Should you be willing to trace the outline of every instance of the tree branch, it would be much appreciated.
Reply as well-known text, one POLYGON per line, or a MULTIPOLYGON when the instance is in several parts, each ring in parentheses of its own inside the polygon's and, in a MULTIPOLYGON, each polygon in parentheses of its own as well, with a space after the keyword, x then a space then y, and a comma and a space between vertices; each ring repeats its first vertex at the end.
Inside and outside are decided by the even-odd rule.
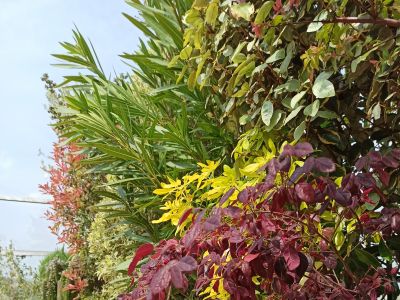
POLYGON ((396 27, 396 28, 400 27, 400 20, 385 18, 386 19, 378 18, 368 18, 348 17, 336 17, 335 19, 331 20, 326 20, 320 21, 318 22, 325 23, 343 23, 347 24, 352 23, 375 24, 387 26, 392 27, 396 27))

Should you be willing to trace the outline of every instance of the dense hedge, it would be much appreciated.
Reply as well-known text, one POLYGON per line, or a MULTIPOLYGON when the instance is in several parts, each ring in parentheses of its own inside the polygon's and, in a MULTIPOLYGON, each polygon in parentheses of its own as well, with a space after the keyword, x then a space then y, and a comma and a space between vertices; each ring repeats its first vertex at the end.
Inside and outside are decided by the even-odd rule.
POLYGON ((68 168, 51 171, 63 175, 64 180, 54 180, 44 188, 54 196, 55 224, 64 225, 79 239, 65 239, 75 250, 76 259, 85 267, 74 267, 75 289, 83 299, 98 296, 119 294, 119 299, 266 299, 375 299, 381 295, 393 300, 400 294, 398 268, 400 245, 399 173, 400 169, 398 104, 400 95, 399 82, 400 16, 397 1, 287 1, 129 0, 128 4, 137 10, 139 17, 124 16, 146 36, 136 52, 121 55, 125 60, 134 63, 132 73, 108 80, 93 50, 79 32, 74 30, 74 43, 62 43, 67 53, 54 55, 64 64, 84 70, 65 77, 65 82, 56 86, 46 79, 50 97, 50 111, 56 122, 54 127, 62 142, 58 147, 74 148, 64 158, 68 168), (133 287, 125 289, 109 277, 124 268, 132 278, 133 287), (94 241, 107 224, 111 228, 104 235, 104 247, 94 241), (127 252, 136 250, 133 260, 121 261, 127 252), (61 183, 64 194, 53 188, 61 183), (97 271, 86 267, 94 262, 97 271), (71 208, 75 215, 64 215, 71 208), (141 260, 152 254, 148 261, 141 260))

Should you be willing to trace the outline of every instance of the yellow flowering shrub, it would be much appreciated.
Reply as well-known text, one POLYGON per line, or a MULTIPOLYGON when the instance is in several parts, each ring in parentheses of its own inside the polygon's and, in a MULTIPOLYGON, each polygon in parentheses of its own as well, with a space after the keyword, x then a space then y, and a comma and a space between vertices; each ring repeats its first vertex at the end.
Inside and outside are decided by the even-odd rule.
MULTIPOLYGON (((237 198, 240 191, 249 186, 253 186, 262 181, 265 177, 265 172, 259 170, 272 159, 277 156, 277 150, 276 146, 271 139, 266 139, 261 131, 255 128, 243 134, 232 154, 234 161, 233 166, 221 165, 221 161, 206 161, 206 163, 198 163, 200 171, 190 174, 185 175, 180 179, 176 179, 168 178, 168 182, 161 184, 161 188, 154 190, 154 194, 162 196, 165 202, 161 209, 166 212, 158 219, 153 221, 153 223, 171 222, 171 224, 177 227, 177 233, 181 233, 185 230, 186 225, 190 223, 190 218, 186 218, 182 224, 178 224, 180 219, 184 213, 195 207, 210 207, 216 205, 221 197, 232 188, 235 188, 234 192, 224 204, 226 206, 237 198)), ((300 164, 300 162, 294 161, 291 168, 293 171, 295 166, 300 164)), ((287 143, 287 141, 280 146, 280 152, 287 143)))

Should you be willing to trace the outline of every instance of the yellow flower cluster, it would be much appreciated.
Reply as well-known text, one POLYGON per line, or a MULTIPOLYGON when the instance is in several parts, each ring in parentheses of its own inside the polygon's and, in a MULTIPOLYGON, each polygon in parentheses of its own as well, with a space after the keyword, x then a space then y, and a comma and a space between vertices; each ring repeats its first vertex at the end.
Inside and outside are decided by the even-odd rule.
MULTIPOLYGON (((259 131, 251 131, 243 135, 233 153, 235 161, 232 167, 223 164, 222 172, 219 176, 215 176, 215 172, 220 165, 220 161, 208 161, 205 163, 198 163, 200 171, 192 174, 188 174, 179 179, 168 178, 168 182, 161 184, 161 188, 154 190, 154 194, 162 196, 166 203, 160 208, 166 212, 158 220, 154 220, 153 223, 169 222, 173 225, 177 227, 177 233, 181 233, 190 221, 189 217, 181 224, 178 223, 183 214, 194 207, 208 207, 216 204, 223 195, 228 192, 232 187, 236 189, 224 205, 228 205, 237 198, 240 191, 249 186, 253 186, 262 181, 265 177, 265 172, 259 170, 278 154, 275 145, 270 139, 265 143, 258 143, 261 137, 259 131)), ((286 143, 281 146, 282 149, 286 143)))

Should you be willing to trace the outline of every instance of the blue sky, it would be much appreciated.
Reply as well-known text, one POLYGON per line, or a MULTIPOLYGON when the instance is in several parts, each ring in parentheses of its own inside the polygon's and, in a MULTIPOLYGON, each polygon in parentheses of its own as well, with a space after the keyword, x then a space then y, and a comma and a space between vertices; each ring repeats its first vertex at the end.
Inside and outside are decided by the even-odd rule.
MULTIPOLYGON (((72 41, 72 30, 75 24, 83 35, 92 41, 104 69, 109 74, 130 71, 117 55, 126 52, 132 52, 137 48, 139 33, 120 13, 124 12, 134 15, 133 9, 121 0, 0 0, 0 164, 0 195, 42 197, 38 191, 37 185, 46 181, 45 174, 41 169, 41 161, 44 157, 39 156, 39 150, 46 154, 50 153, 55 136, 48 126, 50 120, 44 107, 46 103, 45 90, 40 79, 43 73, 48 73, 53 80, 60 82, 63 75, 72 71, 64 69, 58 69, 49 65, 57 62, 50 54, 63 52, 58 43, 62 41, 72 41)), ((12 240, 16 249, 27 250, 51 250, 57 247, 56 240, 47 229, 48 223, 43 217, 44 205, 0 202, 0 245, 12 240)))

